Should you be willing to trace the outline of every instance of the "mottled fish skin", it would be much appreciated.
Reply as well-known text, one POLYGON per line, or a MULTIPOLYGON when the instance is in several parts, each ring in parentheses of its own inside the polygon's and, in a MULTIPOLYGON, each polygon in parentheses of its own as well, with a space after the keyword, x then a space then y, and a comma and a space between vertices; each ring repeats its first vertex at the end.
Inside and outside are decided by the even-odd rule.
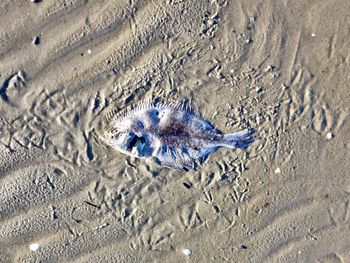
POLYGON ((111 128, 106 131, 104 135, 104 139, 107 144, 121 152, 139 158, 146 158, 155 157, 161 166, 178 169, 187 171, 196 169, 197 164, 202 164, 209 154, 213 152, 219 147, 223 146, 233 148, 247 148, 253 141, 252 135, 254 130, 247 130, 230 134, 224 134, 207 121, 202 118, 199 113, 191 109, 187 103, 174 104, 156 103, 149 102, 141 104, 132 110, 119 117, 112 119, 110 125, 111 128))

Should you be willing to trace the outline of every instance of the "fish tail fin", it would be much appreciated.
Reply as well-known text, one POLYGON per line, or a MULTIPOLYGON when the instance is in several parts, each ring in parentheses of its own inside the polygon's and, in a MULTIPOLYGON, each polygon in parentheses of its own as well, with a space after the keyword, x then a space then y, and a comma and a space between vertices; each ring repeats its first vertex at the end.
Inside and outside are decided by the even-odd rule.
POLYGON ((225 134, 223 139, 219 146, 222 146, 232 148, 246 148, 254 142, 254 137, 252 136, 255 132, 255 130, 253 129, 248 129, 246 130, 229 134, 225 134))

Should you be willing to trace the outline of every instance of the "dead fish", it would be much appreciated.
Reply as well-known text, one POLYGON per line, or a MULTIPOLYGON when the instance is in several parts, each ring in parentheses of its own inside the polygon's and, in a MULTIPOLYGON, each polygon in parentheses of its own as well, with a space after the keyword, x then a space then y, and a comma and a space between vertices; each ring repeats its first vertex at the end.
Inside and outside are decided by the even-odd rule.
POLYGON ((121 152, 137 158, 155 158, 161 166, 188 171, 195 170, 198 164, 203 164, 209 154, 221 147, 238 148, 247 148, 253 141, 254 129, 249 129, 242 131, 229 134, 224 134, 201 116, 199 113, 191 108, 188 103, 182 102, 178 104, 172 104, 147 102, 139 105, 133 109, 118 117, 109 120, 109 127, 104 134, 104 141, 110 146, 121 152))

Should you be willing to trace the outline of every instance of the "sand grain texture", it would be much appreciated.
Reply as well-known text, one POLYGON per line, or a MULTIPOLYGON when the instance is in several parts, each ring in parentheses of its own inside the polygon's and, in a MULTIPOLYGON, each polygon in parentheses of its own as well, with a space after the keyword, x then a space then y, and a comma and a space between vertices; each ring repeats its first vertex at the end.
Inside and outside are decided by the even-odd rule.
POLYGON ((349 1, 227 1, 223 0, 203 1, 159 1, 127 0, 115 1, 45 0, 38 2, 5 0, 0 3, 0 262, 350 262, 350 161, 349 128, 350 83, 349 1), (257 131, 257 141, 247 151, 222 149, 211 155, 200 170, 187 173, 159 167, 151 161, 134 159, 119 153, 103 144, 99 137, 105 116, 114 111, 118 112, 149 98, 174 102, 189 99, 202 114, 224 132, 232 132, 253 126, 257 131), (36 251, 30 251, 30 244, 40 244, 36 251), (184 255, 184 249, 191 249, 191 256, 184 255))

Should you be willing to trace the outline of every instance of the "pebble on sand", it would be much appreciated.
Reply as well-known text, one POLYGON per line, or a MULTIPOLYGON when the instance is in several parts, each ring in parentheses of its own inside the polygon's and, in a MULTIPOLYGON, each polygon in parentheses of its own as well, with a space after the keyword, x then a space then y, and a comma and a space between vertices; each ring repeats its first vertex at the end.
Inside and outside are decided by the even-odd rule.
POLYGON ((329 132, 328 132, 326 136, 329 141, 330 139, 334 138, 334 137, 333 133, 329 132))
POLYGON ((37 243, 33 243, 29 245, 30 250, 34 252, 38 251, 38 250, 40 247, 41 246, 37 243))
POLYGON ((187 256, 191 256, 192 254, 192 250, 190 249, 183 249, 183 254, 185 254, 187 256))

